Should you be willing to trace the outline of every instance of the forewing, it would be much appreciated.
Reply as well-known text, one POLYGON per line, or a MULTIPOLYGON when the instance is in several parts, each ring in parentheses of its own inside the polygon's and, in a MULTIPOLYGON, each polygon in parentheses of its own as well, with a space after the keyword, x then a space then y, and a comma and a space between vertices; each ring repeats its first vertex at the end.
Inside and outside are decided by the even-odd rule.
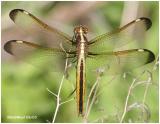
POLYGON ((147 18, 141 17, 141 18, 134 20, 131 22, 122 27, 112 31, 113 32, 106 33, 99 36, 89 41, 89 51, 92 52, 110 52, 115 50, 113 49, 119 48, 127 44, 137 40, 138 39, 143 35, 145 30, 148 30, 151 26, 152 25, 151 20, 147 18))
MULTIPOLYGON (((67 48, 70 47, 70 48, 73 47, 72 44, 71 39, 72 41, 72 37, 62 32, 57 29, 46 24, 42 21, 30 13, 24 10, 20 9, 15 9, 10 12, 10 18, 20 27, 28 33, 34 37, 38 36, 39 40, 41 38, 42 42, 43 41, 45 37, 45 40, 51 42, 49 43, 55 46, 53 47, 59 47, 61 43, 63 43, 63 47, 67 48)), ((45 44, 44 42, 43 44, 45 44)))
POLYGON ((14 56, 18 59, 33 65, 39 68, 44 67, 44 65, 46 69, 52 69, 51 71, 55 72, 64 70, 65 61, 66 57, 66 53, 63 50, 54 48, 47 48, 33 43, 19 40, 10 40, 12 41, 8 41, 4 46, 5 51, 6 51, 10 54, 14 56))
POLYGON ((150 51, 146 49, 134 49, 130 50, 121 51, 113 52, 103 53, 92 55, 95 53, 91 53, 93 54, 89 56, 91 57, 87 57, 86 62, 86 66, 87 70, 91 72, 92 71, 96 71, 97 69, 101 69, 105 70, 106 73, 111 74, 118 74, 124 72, 128 72, 128 71, 144 65, 153 62, 155 58, 154 54, 150 51))

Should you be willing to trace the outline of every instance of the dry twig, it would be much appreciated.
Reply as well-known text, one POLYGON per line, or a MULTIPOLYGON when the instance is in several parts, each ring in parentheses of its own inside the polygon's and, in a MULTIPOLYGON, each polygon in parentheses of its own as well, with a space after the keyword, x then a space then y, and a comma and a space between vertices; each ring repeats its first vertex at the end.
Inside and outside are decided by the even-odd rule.
POLYGON ((64 80, 67 70, 68 66, 68 55, 64 49, 62 48, 65 52, 67 57, 66 58, 65 66, 64 73, 61 80, 58 91, 57 95, 56 93, 54 93, 47 88, 47 91, 56 97, 56 102, 57 100, 56 107, 52 121, 52 123, 54 123, 57 116, 58 111, 60 106, 73 100, 73 98, 66 101, 61 102, 60 94, 61 94, 62 87, 64 80))
MULTIPOLYGON (((144 94, 143 101, 142 105, 145 106, 144 102, 145 102, 146 95, 148 90, 148 88, 151 83, 152 76, 150 72, 149 71, 145 71, 141 74, 144 74, 146 72, 149 74, 148 79, 144 81, 136 81, 143 75, 141 75, 136 78, 134 78, 129 88, 127 96, 125 102, 125 104, 122 116, 121 115, 120 123, 122 123, 126 114, 129 110, 128 101, 129 103, 129 98, 131 95, 132 90, 136 87, 142 84, 146 84, 146 86, 144 94)), ((144 108, 143 111, 144 113, 144 108)))
POLYGON ((86 107, 86 111, 83 119, 84 122, 87 122, 87 119, 89 115, 90 111, 95 100, 98 88, 99 87, 100 73, 101 73, 103 72, 98 72, 98 75, 96 81, 93 85, 90 91, 88 98, 86 107))

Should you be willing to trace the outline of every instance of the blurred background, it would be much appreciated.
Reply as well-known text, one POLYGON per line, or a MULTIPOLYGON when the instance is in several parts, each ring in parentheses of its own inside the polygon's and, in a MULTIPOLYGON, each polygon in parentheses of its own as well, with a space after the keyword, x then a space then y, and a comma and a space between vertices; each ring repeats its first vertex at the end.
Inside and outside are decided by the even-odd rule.
MULTIPOLYGON (((49 88, 52 92, 57 93, 63 72, 51 72, 43 66, 40 70, 22 61, 19 61, 4 51, 3 46, 7 41, 17 39, 26 40, 34 38, 34 37, 26 33, 22 29, 15 25, 9 17, 9 12, 13 9, 17 9, 17 8, 26 10, 45 22, 50 25, 52 25, 62 31, 73 36, 73 30, 76 25, 82 24, 87 26, 92 38, 101 34, 108 32, 133 20, 139 17, 149 17, 152 21, 152 27, 144 35, 144 40, 136 44, 136 48, 145 48, 150 50, 155 54, 156 60, 152 63, 134 72, 134 74, 128 75, 124 78, 123 75, 110 76, 106 75, 101 76, 98 91, 98 96, 95 101, 87 118, 87 122, 120 122, 123 113, 128 90, 135 77, 142 74, 143 70, 147 70, 151 73, 152 81, 148 88, 146 88, 146 84, 140 85, 133 89, 128 102, 128 107, 123 122, 159 122, 159 115, 158 82, 158 52, 159 48, 158 39, 159 16, 158 9, 159 9, 158 2, 115 2, 95 2, 97 1, 89 2, 55 2, 48 1, 44 2, 2 2, 1 32, 2 36, 1 40, 2 76, 2 91, 1 104, 2 112, 1 116, 2 122, 52 122, 56 105, 56 98, 45 89, 49 88), (22 117, 17 120, 16 116, 22 117), (22 118, 27 116, 32 118, 22 118), (145 91, 147 96, 144 97, 145 91)), ((55 122, 63 123, 64 122, 81 122, 84 120, 77 116, 76 99, 60 106, 55 122)), ((69 72, 69 78, 65 79, 61 91, 61 98, 63 100, 75 98, 75 93, 69 98, 66 97, 74 90, 75 84, 75 70, 69 72)), ((90 90, 96 80, 87 81, 87 86, 86 100, 90 90)), ((147 73, 144 73, 137 82, 145 81, 149 77, 147 73)), ((93 74, 85 74, 91 79, 93 78, 93 74)), ((132 48, 133 44, 127 47, 132 48)), ((38 37, 38 33, 35 37, 38 37)))

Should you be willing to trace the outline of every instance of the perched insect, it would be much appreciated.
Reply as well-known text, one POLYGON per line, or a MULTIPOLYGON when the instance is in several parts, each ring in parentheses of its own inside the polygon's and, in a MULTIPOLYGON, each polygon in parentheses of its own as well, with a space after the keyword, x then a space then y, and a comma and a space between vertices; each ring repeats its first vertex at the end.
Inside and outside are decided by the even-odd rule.
MULTIPOLYGON (((127 24, 122 27, 112 31, 113 32, 106 33, 89 40, 87 38, 88 29, 84 26, 81 25, 74 28, 74 33, 73 37, 66 34, 62 32, 55 28, 51 27, 40 20, 28 12, 24 10, 20 9, 15 9, 10 12, 10 18, 18 25, 22 28, 28 31, 35 33, 34 30, 36 30, 42 33, 50 33, 54 37, 50 37, 50 41, 58 42, 58 44, 62 43, 63 48, 64 47, 65 51, 60 48, 60 45, 51 47, 47 47, 43 45, 36 44, 32 42, 29 42, 21 40, 12 40, 7 42, 4 46, 5 51, 19 58, 22 58, 27 55, 30 55, 36 52, 35 56, 39 62, 42 58, 49 57, 54 57, 61 56, 65 61, 67 52, 70 62, 76 63, 76 96, 77 102, 78 114, 83 116, 84 112, 84 106, 86 78, 86 69, 93 70, 99 67, 104 67, 108 73, 119 73, 122 68, 126 71, 136 68, 149 63, 153 62, 155 58, 154 54, 150 50, 144 49, 134 49, 119 51, 114 51, 115 43, 118 43, 118 48, 132 41, 130 37, 126 37, 130 29, 134 26, 138 26, 146 30, 150 28, 152 23, 151 23, 150 19, 143 17, 134 20, 127 24), (128 67, 124 69, 125 65, 128 67)), ((52 69, 56 69, 58 63, 58 58, 51 61, 53 62, 52 69)), ((34 62, 30 64, 35 64, 34 62)))

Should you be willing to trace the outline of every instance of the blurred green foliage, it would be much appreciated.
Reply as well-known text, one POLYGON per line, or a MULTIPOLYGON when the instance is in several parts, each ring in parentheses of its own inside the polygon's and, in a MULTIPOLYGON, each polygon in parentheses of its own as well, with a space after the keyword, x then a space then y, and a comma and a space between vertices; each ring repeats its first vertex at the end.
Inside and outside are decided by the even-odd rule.
MULTIPOLYGON (((51 122, 53 117, 56 105, 56 98, 45 89, 48 88, 55 93, 59 92, 58 91, 59 84, 62 78, 63 72, 56 73, 48 71, 53 69, 51 67, 49 70, 45 69, 45 66, 40 69, 35 68, 28 64, 21 62, 13 61, 8 61, 2 58, 2 96, 1 100, 2 102, 1 106, 2 110, 2 122, 51 122), (10 118, 10 116, 21 116, 27 116, 36 117, 33 119, 22 119, 10 118)), ((119 118, 121 117, 124 107, 128 89, 131 84, 133 80, 133 76, 128 75, 125 80, 120 74, 111 82, 112 76, 105 75, 100 78, 100 85, 99 92, 102 92, 94 104, 88 119, 90 123, 91 122, 101 122, 102 119, 104 123, 105 122, 119 122, 119 118)), ((89 26, 98 34, 115 28, 119 26, 123 11, 125 2, 119 2, 105 2, 101 5, 95 5, 93 11, 91 8, 91 14, 95 14, 99 19, 92 20, 89 26)), ((146 117, 139 118, 142 113, 140 108, 136 108, 126 113, 124 120, 124 122, 159 122, 158 117, 159 110, 158 95, 158 69, 153 71, 152 70, 154 66, 155 62, 143 68, 152 71, 152 79, 152 83, 149 87, 146 97, 145 103, 147 107, 147 111, 150 115, 147 121, 142 120, 146 117)), ((38 17, 44 17, 48 18, 52 11, 54 14, 59 6, 68 6, 73 4, 79 4, 76 2, 2 2, 2 20, 9 19, 8 14, 10 10, 17 8, 21 8, 28 11, 33 13, 38 17)), ((158 17, 158 8, 159 10, 158 2, 152 2, 140 2, 143 6, 147 12, 153 23, 152 27, 146 34, 146 40, 141 47, 154 51, 156 58, 158 55, 158 17)), ((76 100, 72 100, 72 101, 65 104, 60 107, 56 120, 56 122, 82 122, 82 118, 77 116, 76 100)), ((75 69, 69 71, 69 75, 68 79, 65 79, 63 85, 61 95, 62 101, 67 99, 68 95, 74 90, 73 86, 75 86, 75 69)), ((130 99, 129 100, 129 104, 137 103, 141 103, 142 101, 145 89, 145 85, 141 85, 134 89, 130 99)), ((87 97, 91 87, 95 81, 93 74, 87 74, 91 81, 87 81, 87 91, 86 95, 87 97)), ((142 73, 142 69, 140 69, 132 75, 136 77, 142 73)), ((142 81, 147 80, 148 76, 149 75, 145 74, 141 78, 142 81)), ((77 24, 80 20, 76 19, 69 23, 77 24)), ((75 10, 72 11, 75 13, 75 10)), ((70 96, 73 97, 74 95, 70 96)))

